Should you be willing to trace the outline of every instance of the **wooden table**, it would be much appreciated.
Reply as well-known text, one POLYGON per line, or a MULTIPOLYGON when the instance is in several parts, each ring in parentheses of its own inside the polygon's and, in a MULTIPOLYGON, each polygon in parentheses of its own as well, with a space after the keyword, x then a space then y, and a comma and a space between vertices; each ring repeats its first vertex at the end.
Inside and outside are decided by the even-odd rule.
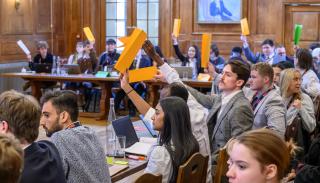
MULTIPOLYGON (((112 182, 114 182, 118 181, 122 179, 138 172, 146 168, 147 164, 147 161, 145 160, 139 160, 125 159, 128 161, 129 165, 130 166, 126 169, 116 174, 111 177, 112 182)), ((111 166, 113 165, 109 165, 107 166, 111 166)))
MULTIPOLYGON (((61 75, 41 73, 1 73, 0 77, 15 77, 24 79, 30 81, 32 93, 33 96, 39 100, 41 96, 41 90, 40 86, 43 81, 54 81, 63 82, 67 81, 74 82, 90 82, 95 83, 101 87, 100 109, 99 113, 92 113, 84 112, 80 113, 80 116, 85 117, 93 117, 99 120, 106 119, 106 114, 108 114, 109 108, 109 98, 111 98, 111 91, 112 83, 116 81, 120 81, 118 77, 108 77, 106 78, 96 77, 90 74, 68 75, 61 75)), ((150 87, 151 94, 153 95, 153 99, 151 104, 154 106, 156 105, 159 98, 159 93, 158 91, 161 86, 166 84, 162 82, 150 81, 145 81, 150 87)), ((211 88, 212 81, 183 80, 182 81, 186 84, 192 87, 207 88, 211 88)))

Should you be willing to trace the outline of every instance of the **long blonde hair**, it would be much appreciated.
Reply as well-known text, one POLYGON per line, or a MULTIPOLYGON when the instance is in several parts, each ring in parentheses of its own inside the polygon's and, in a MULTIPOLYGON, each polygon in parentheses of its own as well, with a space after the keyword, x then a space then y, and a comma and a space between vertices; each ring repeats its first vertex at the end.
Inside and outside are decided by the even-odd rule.
MULTIPOLYGON (((288 94, 288 90, 293 80, 294 80, 295 74, 299 74, 300 76, 300 72, 298 70, 291 68, 292 69, 287 69, 283 70, 280 74, 280 82, 279 80, 280 93, 283 98, 285 98, 289 97, 288 94)), ((293 94, 293 100, 297 99, 301 99, 301 94, 302 94, 301 90, 297 93, 293 94)))

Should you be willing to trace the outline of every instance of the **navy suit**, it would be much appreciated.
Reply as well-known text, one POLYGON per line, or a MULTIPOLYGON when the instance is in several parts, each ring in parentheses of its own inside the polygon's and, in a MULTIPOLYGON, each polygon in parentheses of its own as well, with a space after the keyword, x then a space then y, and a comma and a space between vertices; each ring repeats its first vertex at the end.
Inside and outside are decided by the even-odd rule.
POLYGON ((24 168, 22 172, 21 179, 20 183, 31 183, 35 182, 40 183, 65 183, 66 181, 59 153, 57 149, 53 143, 49 141, 37 141, 39 142, 34 142, 24 150, 24 168))

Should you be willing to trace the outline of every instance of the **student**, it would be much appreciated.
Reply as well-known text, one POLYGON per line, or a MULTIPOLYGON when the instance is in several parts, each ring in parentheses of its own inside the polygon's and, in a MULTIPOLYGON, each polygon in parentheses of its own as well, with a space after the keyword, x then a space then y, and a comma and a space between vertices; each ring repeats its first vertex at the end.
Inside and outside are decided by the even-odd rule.
POLYGON ((94 49, 94 42, 84 41, 83 44, 84 51, 83 53, 83 57, 77 61, 80 67, 81 72, 84 73, 92 73, 96 72, 96 71, 98 64, 98 60, 96 56, 96 53, 94 49))
POLYGON ((76 47, 76 52, 74 54, 70 55, 70 57, 68 59, 68 64, 78 64, 79 60, 81 60, 83 58, 84 52, 84 47, 83 42, 77 42, 76 47))
MULTIPOLYGON (((206 124, 207 110, 201 106, 198 102, 195 101, 183 84, 176 82, 165 86, 160 92, 160 99, 162 99, 170 96, 174 96, 182 98, 187 104, 189 108, 191 125, 192 132, 197 141, 199 145, 199 152, 205 156, 209 156, 209 160, 211 160, 210 146, 209 144, 210 142, 208 136, 208 129, 206 124)), ((127 73, 121 79, 121 85, 122 89, 126 92, 127 96, 130 98, 137 108, 139 112, 143 114, 146 121, 151 121, 152 116, 155 116, 156 110, 149 105, 146 101, 144 101, 142 97, 140 97, 138 93, 134 91, 132 87, 128 83, 127 73)), ((212 182, 211 173, 211 166, 208 167, 208 171, 207 182, 212 182)), ((210 166, 211 162, 207 162, 210 163, 210 166)))
POLYGON ((301 130, 299 128, 297 134, 292 134, 295 141, 297 142, 298 146, 303 147, 305 151, 303 152, 307 152, 309 148, 310 137, 309 134, 314 130, 316 126, 316 122, 314 112, 314 107, 313 102, 308 95, 301 92, 301 75, 298 70, 292 69, 287 69, 282 71, 280 77, 280 93, 283 99, 286 106, 287 110, 286 114, 287 128, 292 128, 289 126, 296 125, 291 123, 297 118, 301 118, 302 122, 301 130))
POLYGON ((253 130, 242 134, 234 139, 228 143, 227 147, 227 151, 229 155, 228 165, 229 165, 228 171, 226 175, 229 179, 229 182, 248 183, 280 183, 287 173, 290 161, 290 155, 291 149, 289 149, 283 139, 276 134, 272 131, 268 129, 260 129, 258 130, 253 130))
POLYGON ((43 63, 52 64, 53 62, 53 56, 52 54, 48 52, 48 43, 45 41, 39 41, 37 44, 37 49, 39 53, 33 58, 33 60, 31 59, 31 55, 28 55, 27 57, 29 61, 29 66, 31 70, 33 70, 35 69, 33 63, 43 63))
POLYGON ((2 183, 12 183, 19 182, 19 179, 21 175, 21 172, 23 168, 23 150, 20 146, 19 142, 12 137, 8 136, 9 135, 0 134, 0 179, 2 183))
POLYGON ((21 176, 20 183, 27 183, 34 182, 41 183, 62 183, 66 182, 59 153, 53 142, 43 140, 35 142, 39 133, 39 124, 41 113, 40 106, 34 97, 11 90, 4 92, 0 95, 0 133, 4 134, 13 135, 20 141, 21 146, 24 150, 24 167, 21 176))
POLYGON ((262 128, 266 127, 270 129, 275 130, 280 136, 284 137, 286 126, 286 109, 282 99, 277 90, 273 84, 273 70, 271 66, 267 63, 261 63, 254 64, 251 68, 251 76, 249 80, 250 88, 251 90, 245 93, 247 97, 251 102, 251 105, 254 112, 254 118, 253 129, 262 128))
POLYGON ((153 128, 159 131, 160 135, 159 146, 156 146, 152 151, 148 160, 148 164, 145 170, 145 173, 160 174, 162 175, 162 183, 172 182, 176 182, 179 166, 186 162, 194 153, 199 152, 199 145, 192 133, 190 120, 189 109, 185 101, 178 97, 168 97, 160 100, 156 108, 156 114, 152 117, 153 123, 153 128))
POLYGON ((301 87, 301 89, 305 92, 311 97, 316 97, 320 92, 320 85, 319 80, 316 74, 312 69, 313 64, 312 66, 313 59, 311 54, 308 49, 299 49, 296 54, 297 56, 295 60, 295 66, 300 73, 302 78, 301 87))
POLYGON ((216 44, 211 44, 210 49, 210 60, 209 58, 210 63, 212 63, 215 67, 215 68, 218 73, 222 73, 221 72, 224 66, 225 62, 225 61, 219 54, 219 50, 216 44))
POLYGON ((237 46, 235 47, 233 47, 231 51, 230 58, 230 60, 240 60, 244 62, 246 62, 242 57, 242 48, 237 46))
POLYGON ((280 74, 282 70, 290 68, 294 68, 294 65, 291 63, 287 61, 283 61, 276 64, 273 64, 272 67, 274 73, 273 82, 276 88, 279 86, 280 74))
POLYGON ((103 68, 105 66, 110 66, 115 65, 121 54, 117 53, 116 46, 116 41, 113 39, 108 39, 106 43, 106 51, 102 53, 99 57, 99 65, 103 68))
MULTIPOLYGON (((241 89, 245 84, 249 77, 250 71, 250 66, 240 61, 233 61, 227 63, 223 70, 223 74, 219 83, 219 87, 222 91, 222 95, 215 95, 211 96, 205 95, 194 89, 185 85, 189 92, 197 102, 201 104, 205 108, 209 110, 206 120, 209 135, 211 154, 223 147, 231 137, 236 136, 252 128, 253 116, 252 110, 249 102, 245 97, 241 89)), ((161 71, 169 83, 178 82, 182 83, 177 72, 166 63, 161 60, 158 55, 154 53, 151 42, 147 41, 143 46, 148 55, 156 61, 161 71)))
POLYGON ((181 61, 182 62, 182 66, 187 66, 192 67, 192 79, 196 79, 199 73, 202 72, 200 64, 201 64, 200 53, 199 48, 195 45, 190 46, 188 49, 187 56, 184 56, 181 52, 179 48, 178 38, 173 35, 172 36, 173 44, 175 52, 177 56, 181 61))
POLYGON ((41 99, 42 109, 42 116, 40 122, 45 130, 47 135, 56 146, 59 151, 62 160, 65 177, 68 182, 86 183, 88 182, 92 183, 111 182, 108 168, 105 162, 105 153, 94 131, 88 127, 82 126, 78 119, 78 114, 77 97, 75 93, 71 91, 66 90, 64 91, 50 91, 44 94, 41 99))

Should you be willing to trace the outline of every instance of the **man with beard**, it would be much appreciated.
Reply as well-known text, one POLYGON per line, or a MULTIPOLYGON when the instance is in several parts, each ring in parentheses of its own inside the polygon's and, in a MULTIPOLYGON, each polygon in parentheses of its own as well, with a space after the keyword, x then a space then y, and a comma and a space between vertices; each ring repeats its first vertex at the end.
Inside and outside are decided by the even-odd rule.
POLYGON ((111 182, 108 168, 105 162, 105 156, 104 151, 94 131, 88 127, 82 126, 78 120, 78 114, 77 97, 74 92, 66 90, 67 91, 49 91, 41 98, 42 110, 42 115, 40 123, 45 130, 47 135, 59 150, 67 182, 87 183, 88 182, 94 183, 107 182, 111 182))
MULTIPOLYGON (((43 140, 35 142, 39 133, 39 122, 41 114, 41 109, 36 99, 31 96, 27 95, 12 90, 4 92, 0 95, 0 134, 4 134, 9 136, 13 136, 18 139, 24 152, 24 161, 23 170, 21 173, 20 183, 29 183, 33 182, 42 183, 62 183, 66 182, 59 153, 57 149, 53 143, 49 141, 43 140)), ((5 168, 13 170, 10 166, 5 168)), ((10 157, 1 157, 5 159, 10 157)), ((1 183, 4 180, 0 180, 1 183)))

